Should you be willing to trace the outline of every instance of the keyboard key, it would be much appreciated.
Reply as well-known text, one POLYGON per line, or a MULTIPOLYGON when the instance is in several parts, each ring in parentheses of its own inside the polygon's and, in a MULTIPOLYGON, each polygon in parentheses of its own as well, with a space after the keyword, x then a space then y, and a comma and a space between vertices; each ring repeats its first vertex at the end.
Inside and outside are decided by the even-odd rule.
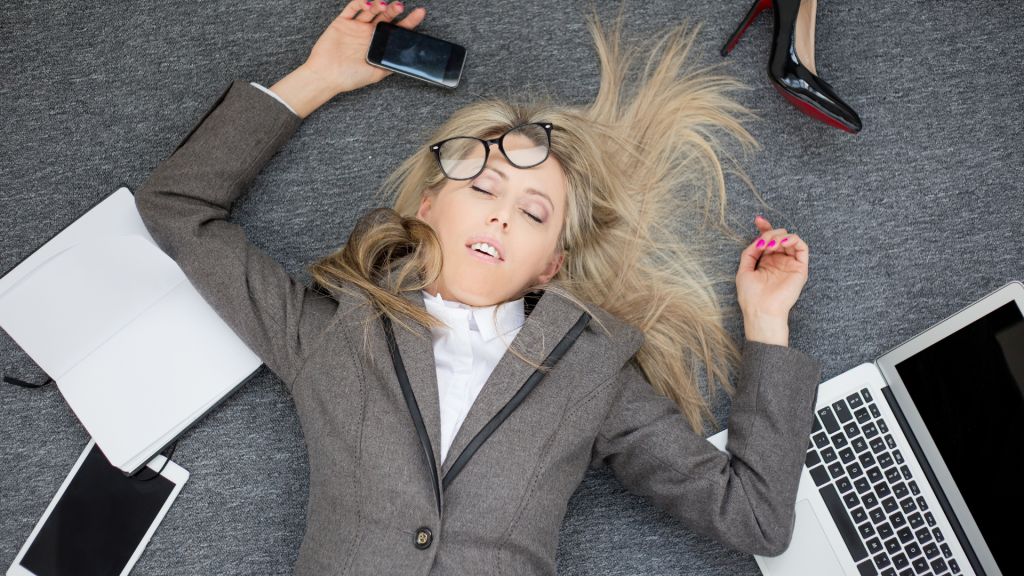
MULTIPOLYGON (((884 477, 880 469, 876 467, 872 467, 866 471, 866 475, 870 482, 874 484, 882 481, 884 477)), ((869 453, 865 455, 870 456, 869 453)), ((861 460, 863 461, 863 457, 861 460)))
MULTIPOLYGON (((892 436, 887 434, 884 438, 884 440, 887 445, 890 449, 895 449, 896 447, 896 443, 893 437, 892 436)), ((881 424, 881 422, 878 423, 881 424)))
POLYGON ((873 438, 869 443, 871 449, 874 454, 878 454, 886 450, 886 446, 884 442, 881 438, 873 438))
POLYGON ((813 434, 821 430, 823 428, 822 427, 820 423, 816 417, 813 422, 812 429, 811 433, 813 434))
POLYGON ((958 564, 955 559, 950 559, 948 563, 948 565, 954 575, 960 573, 960 568, 958 564))
POLYGON ((914 571, 911 567, 899 573, 899 576, 914 576, 914 571))
POLYGON ((895 460, 897 464, 903 464, 904 460, 899 450, 894 450, 892 453, 893 457, 895 460))
POLYGON ((883 552, 873 557, 874 561, 877 567, 881 569, 890 564, 891 562, 888 556, 883 552))
POLYGON ((858 527, 858 530, 862 537, 862 538, 866 539, 875 534, 875 532, 871 524, 866 522, 858 527))
POLYGON ((934 517, 931 512, 926 512, 924 515, 926 521, 930 527, 935 527, 937 523, 934 517))
POLYGON ((830 447, 826 447, 820 451, 821 457, 826 463, 834 461, 836 457, 835 451, 830 447))
POLYGON ((876 426, 872 423, 868 423, 863 426, 862 431, 865 437, 869 439, 879 434, 876 426))
POLYGON ((839 424, 832 412, 831 408, 827 406, 817 411, 817 414, 827 432, 832 435, 839 430, 839 424))
POLYGON ((881 499, 883 499, 891 493, 891 491, 887 484, 883 483, 878 483, 880 484, 875 485, 875 492, 877 496, 881 499))
POLYGON ((828 445, 829 440, 825 432, 821 432, 813 436, 813 440, 815 445, 819 449, 828 445))
POLYGON ((859 562, 869 556, 861 540, 858 536, 857 530, 849 515, 844 507, 839 495, 833 486, 827 485, 818 490, 828 509, 854 561, 859 562))
POLYGON ((887 568, 881 572, 881 576, 897 576, 895 569, 891 568, 887 568))
MULTIPOLYGON (((900 553, 892 556, 893 565, 894 565, 896 569, 900 569, 901 570, 909 566, 910 562, 907 558, 904 553, 900 553)), ((895 540, 892 541, 895 542, 895 540)))
POLYGON ((859 524, 863 522, 867 519, 867 514, 861 506, 849 512, 855 524, 859 524))
POLYGON ((809 470, 810 473, 817 486, 821 486, 829 482, 829 476, 824 466, 818 466, 809 470))
POLYGON ((875 507, 878 503, 877 498, 870 492, 863 495, 862 499, 865 509, 870 509, 875 507))
POLYGON ((895 483, 901 480, 900 472, 896 469, 890 469, 885 472, 886 479, 891 483, 895 483))
POLYGON ((894 512, 899 509, 899 507, 894 497, 889 497, 882 501, 882 505, 886 512, 892 514, 890 513, 894 512))
POLYGON ((920 574, 928 570, 929 566, 927 561, 923 558, 918 558, 912 561, 913 566, 916 572, 920 574))
POLYGON ((906 523, 905 517, 899 512, 898 512, 889 517, 892 524, 896 529, 902 526, 906 523))
POLYGON ((926 501, 923 496, 918 496, 916 499, 919 508, 923 511, 924 511, 928 510, 928 506, 926 501))
POLYGON ((894 533, 891 527, 888 523, 883 523, 877 527, 878 535, 883 539, 888 539, 892 537, 894 533))
POLYGON ((915 513, 908 515, 907 519, 912 529, 917 529, 924 525, 924 521, 919 513, 915 512, 915 513))
POLYGON ((897 536, 903 544, 906 544, 914 539, 914 534, 907 526, 897 531, 897 536))
POLYGON ((944 542, 944 537, 940 529, 935 527, 932 531, 937 542, 944 542))
POLYGON ((872 402, 873 400, 868 388, 865 388, 861 390, 861 395, 863 396, 864 400, 868 402, 872 402))
POLYGON ((888 427, 885 421, 883 420, 878 420, 876 423, 879 429, 883 434, 887 434, 889 431, 888 427))
POLYGON ((875 404, 871 404, 867 407, 874 418, 880 418, 881 414, 879 410, 875 404))
POLYGON ((862 452, 868 448, 866 441, 862 437, 858 437, 851 440, 851 445, 856 452, 858 453, 862 452))
POLYGON ((855 422, 851 421, 843 426, 843 430, 850 439, 860 434, 860 430, 855 422))
POLYGON ((807 452, 805 460, 805 467, 811 468, 818 464, 820 460, 818 453, 812 450, 812 451, 807 452))
POLYGON ((856 493, 852 492, 843 496, 843 500, 848 508, 852 508, 860 504, 859 499, 856 493))
POLYGON ((912 494, 916 496, 920 494, 920 491, 916 482, 917 481, 909 481, 908 486, 912 494))
POLYGON ((851 448, 847 447, 839 451, 839 456, 844 464, 848 464, 854 460, 855 456, 851 448))
MULTIPOLYGON (((884 545, 886 550, 891 554, 895 554, 901 550, 902 548, 896 538, 891 538, 884 543, 884 545)), ((896 567, 901 568, 900 565, 896 567)))
POLYGON ((844 474, 844 470, 842 464, 838 462, 834 462, 827 467, 830 473, 833 478, 838 478, 844 474))
POLYGON ((893 465, 894 463, 891 457, 888 453, 884 453, 879 455, 877 459, 878 463, 884 468, 887 468, 893 465))
POLYGON ((854 481, 854 485, 858 493, 863 494, 871 489, 870 482, 869 484, 865 478, 860 478, 854 481))
POLYGON ((857 565, 860 576, 877 576, 877 572, 871 560, 868 560, 857 565))
POLYGON ((876 554, 882 550, 882 546, 881 541, 877 538, 872 538, 866 542, 866 546, 870 554, 876 554))
POLYGON ((940 548, 942 553, 945 558, 949 558, 952 556, 952 552, 947 543, 941 543, 940 548))
POLYGON ((847 466, 846 469, 849 474, 850 478, 856 478, 863 474, 863 472, 859 465, 855 462, 847 466))
POLYGON ((870 414, 868 412, 866 408, 860 408, 854 412, 854 414, 858 422, 858 423, 862 424, 871 420, 870 414))
POLYGON ((902 499, 908 495, 908 491, 906 486, 903 482, 899 482, 893 485, 893 492, 897 499, 902 499))
POLYGON ((835 485, 837 489, 840 493, 844 493, 852 489, 852 484, 849 479, 844 477, 835 481, 835 485))
POLYGON ((832 407, 835 411, 835 415, 839 420, 840 423, 845 423, 853 418, 846 404, 843 400, 840 400, 834 403, 833 403, 832 407))
POLYGON ((907 514, 916 510, 916 505, 913 500, 913 499, 909 497, 899 502, 904 513, 907 514))
POLYGON ((927 558, 930 559, 934 558, 940 554, 938 547, 935 543, 930 543, 923 547, 923 550, 927 558))
POLYGON ((875 462, 873 457, 870 452, 864 452, 859 458, 861 465, 865 468, 872 466, 875 462))
POLYGON ((855 409, 860 407, 864 404, 859 394, 855 393, 849 396, 846 399, 849 404, 850 408, 855 409))
POLYGON ((928 528, 921 528, 914 533, 919 543, 924 544, 932 540, 932 535, 928 528))
POLYGON ((909 558, 913 558, 921 554, 920 546, 915 542, 911 542, 905 545, 905 550, 909 558))
POLYGON ((840 433, 832 436, 832 441, 833 445, 837 448, 841 448, 847 445, 847 441, 845 437, 840 433))
POLYGON ((886 520, 886 516, 884 511, 879 508, 875 508, 869 512, 869 516, 874 524, 878 524, 886 520))
POLYGON ((940 574, 946 571, 947 567, 946 563, 943 558, 939 558, 931 562, 931 567, 935 574, 940 574))
POLYGON ((905 480, 910 480, 912 477, 911 473, 908 466, 904 465, 899 468, 902 475, 905 480))

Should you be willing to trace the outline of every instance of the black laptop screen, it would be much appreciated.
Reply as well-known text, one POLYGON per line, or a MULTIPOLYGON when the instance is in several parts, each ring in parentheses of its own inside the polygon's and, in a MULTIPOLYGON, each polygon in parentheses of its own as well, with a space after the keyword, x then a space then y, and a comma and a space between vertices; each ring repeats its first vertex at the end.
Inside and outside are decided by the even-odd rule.
POLYGON ((1024 319, 1016 303, 1010 302, 895 366, 994 557, 1003 570, 1018 560, 1019 534, 1006 523, 1024 514, 1024 492, 1020 488, 1024 473, 1024 319))

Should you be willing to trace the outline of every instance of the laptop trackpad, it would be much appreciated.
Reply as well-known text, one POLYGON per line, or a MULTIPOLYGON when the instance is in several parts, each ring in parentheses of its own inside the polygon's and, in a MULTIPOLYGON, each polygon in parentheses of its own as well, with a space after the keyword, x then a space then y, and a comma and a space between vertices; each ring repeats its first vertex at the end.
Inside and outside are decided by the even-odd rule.
POLYGON ((791 545, 782 555, 775 557, 763 557, 763 561, 771 576, 844 576, 844 572, 808 500, 804 499, 796 503, 796 513, 794 533, 791 545))

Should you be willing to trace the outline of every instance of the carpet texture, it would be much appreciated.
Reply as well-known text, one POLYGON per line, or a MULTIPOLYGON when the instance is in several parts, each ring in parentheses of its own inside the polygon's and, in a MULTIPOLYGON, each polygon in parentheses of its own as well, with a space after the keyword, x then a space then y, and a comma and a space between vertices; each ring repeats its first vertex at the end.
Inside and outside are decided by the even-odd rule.
MULTIPOLYGON (((741 162, 767 207, 737 178, 729 177, 729 217, 738 233, 751 237, 757 213, 801 235, 811 246, 810 279, 791 317, 792 345, 822 360, 826 379, 872 359, 1009 281, 1024 279, 1024 96, 1024 13, 1010 1, 821 1, 817 9, 817 70, 862 117, 865 130, 855 137, 798 114, 772 89, 764 73, 772 18, 762 15, 726 60, 716 52, 749 6, 746 0, 708 2, 628 1, 623 5, 626 38, 639 39, 686 20, 704 23, 696 41, 705 64, 721 63, 751 88, 735 96, 761 116, 748 126, 762 148, 741 162)), ((0 13, 0 271, 4 273, 117 186, 139 187, 232 78, 271 84, 302 62, 315 40, 343 4, 281 0, 185 2, 175 0, 46 2, 13 0, 0 13)), ((237 204, 233 216, 256 244, 294 273, 343 243, 359 215, 381 202, 374 194, 386 175, 457 108, 484 97, 533 92, 580 104, 596 95, 600 70, 582 18, 591 9, 588 1, 474 3, 428 0, 424 31, 469 47, 463 84, 453 93, 398 76, 337 98, 311 116, 237 204)), ((303 536, 309 464, 293 403, 277 378, 266 369, 183 436, 174 459, 193 474, 133 571, 137 574, 290 574, 303 536)), ((753 559, 692 531, 622 488, 606 470, 590 472, 570 502, 559 542, 558 563, 560 574, 759 574, 753 559)), ((89 439, 55 387, 32 390, 0 386, 0 567, 5 571, 89 439)), ((0 372, 40 382, 44 374, 5 333, 0 332, 0 372)), ((738 261, 738 249, 714 246, 715 266, 729 277, 738 261)), ((601 2, 596 9, 606 23, 615 20, 621 4, 601 2)), ((715 405, 720 422, 727 424, 728 400, 715 405)), ((734 316, 728 326, 738 338, 742 329, 734 316)))

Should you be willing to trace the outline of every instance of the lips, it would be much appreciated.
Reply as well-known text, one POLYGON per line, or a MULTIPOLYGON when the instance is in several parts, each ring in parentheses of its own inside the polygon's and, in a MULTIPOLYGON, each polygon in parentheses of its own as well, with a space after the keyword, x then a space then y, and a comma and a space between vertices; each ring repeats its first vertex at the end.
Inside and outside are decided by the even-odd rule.
POLYGON ((468 238, 465 244, 466 248, 474 255, 480 257, 485 261, 492 262, 501 262, 505 260, 506 250, 503 244, 498 240, 491 235, 478 235, 468 238), (478 243, 487 243, 497 250, 500 258, 497 259, 487 254, 472 249, 471 246, 478 243))

